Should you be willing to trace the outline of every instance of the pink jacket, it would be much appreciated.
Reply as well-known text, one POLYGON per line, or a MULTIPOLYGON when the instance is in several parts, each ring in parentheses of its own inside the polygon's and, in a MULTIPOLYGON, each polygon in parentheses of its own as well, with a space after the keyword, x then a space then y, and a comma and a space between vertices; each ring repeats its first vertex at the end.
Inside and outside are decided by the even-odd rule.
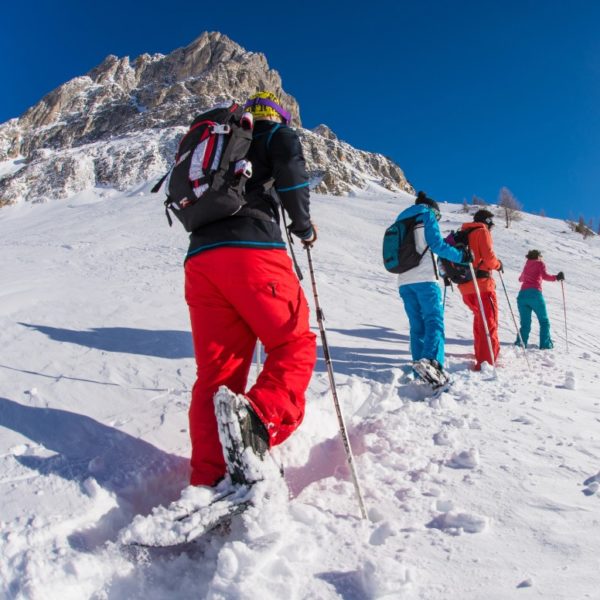
POLYGON ((551 281, 556 281, 556 276, 547 273, 545 263, 539 259, 528 259, 518 281, 522 282, 521 290, 534 288, 540 291, 542 290, 542 280, 551 281))

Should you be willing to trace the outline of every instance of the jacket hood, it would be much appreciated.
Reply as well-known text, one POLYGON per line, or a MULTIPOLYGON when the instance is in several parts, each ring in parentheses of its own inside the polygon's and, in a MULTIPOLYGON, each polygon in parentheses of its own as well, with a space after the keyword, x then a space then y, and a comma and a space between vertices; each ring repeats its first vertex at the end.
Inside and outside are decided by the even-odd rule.
POLYGON ((417 205, 412 205, 410 206, 399 214, 396 220, 400 220, 410 218, 417 216, 421 214, 424 214, 432 209, 428 205, 422 204, 417 205))
POLYGON ((476 229, 480 229, 487 228, 487 227, 484 223, 476 222, 465 222, 467 223, 463 223, 462 228, 463 230, 476 229))

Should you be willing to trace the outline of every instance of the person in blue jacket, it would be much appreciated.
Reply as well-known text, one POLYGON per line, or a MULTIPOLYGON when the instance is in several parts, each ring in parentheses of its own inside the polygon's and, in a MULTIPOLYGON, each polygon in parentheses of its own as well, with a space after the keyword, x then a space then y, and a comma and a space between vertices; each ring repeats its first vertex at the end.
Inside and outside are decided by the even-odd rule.
POLYGON ((399 294, 402 299, 409 320, 410 330, 410 346, 414 370, 423 379, 438 388, 447 382, 448 378, 444 371, 444 345, 445 340, 443 307, 435 254, 456 263, 466 263, 472 259, 469 249, 461 250, 448 244, 442 237, 438 223, 441 216, 439 205, 420 190, 414 204, 398 215, 397 221, 416 217, 416 224, 413 230, 415 249, 422 256, 418 265, 398 275, 399 294))

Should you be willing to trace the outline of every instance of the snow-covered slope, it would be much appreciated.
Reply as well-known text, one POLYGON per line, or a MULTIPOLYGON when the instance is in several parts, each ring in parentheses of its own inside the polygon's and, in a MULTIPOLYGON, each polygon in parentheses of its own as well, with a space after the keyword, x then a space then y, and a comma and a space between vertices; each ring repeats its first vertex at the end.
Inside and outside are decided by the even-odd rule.
MULTIPOLYGON (((268 517, 239 519, 228 535, 216 536, 187 552, 130 552, 117 547, 117 532, 135 516, 176 498, 186 484, 188 455, 187 410, 195 370, 183 291, 182 260, 187 240, 182 229, 168 229, 160 201, 148 194, 149 184, 126 193, 98 190, 43 205, 18 204, 0 211, 1 282, 0 299, 0 597, 14 599, 314 599, 417 598, 421 599, 598 598, 600 558, 599 513, 600 423, 600 318, 597 307, 600 291, 600 242, 571 233, 561 221, 527 215, 509 230, 498 226, 493 234, 513 309, 526 249, 542 248, 550 272, 565 270, 569 349, 566 353, 561 289, 559 284, 544 284, 556 347, 552 352, 528 351, 529 366, 513 343, 515 335, 507 303, 499 284, 502 351, 497 380, 489 372, 471 373, 471 319, 457 292, 447 295, 447 364, 454 377, 454 387, 436 399, 426 399, 421 386, 406 380, 408 326, 394 280, 380 265, 380 240, 385 227, 411 199, 377 190, 360 197, 313 196, 313 210, 320 234, 313 255, 335 372, 370 520, 361 523, 341 444, 322 357, 310 386, 305 424, 275 455, 283 462, 292 499, 287 510, 278 509, 268 517)), ((442 227, 446 232, 467 218, 456 205, 444 205, 442 227)), ((296 249, 306 274, 305 291, 312 298, 304 255, 296 249)))

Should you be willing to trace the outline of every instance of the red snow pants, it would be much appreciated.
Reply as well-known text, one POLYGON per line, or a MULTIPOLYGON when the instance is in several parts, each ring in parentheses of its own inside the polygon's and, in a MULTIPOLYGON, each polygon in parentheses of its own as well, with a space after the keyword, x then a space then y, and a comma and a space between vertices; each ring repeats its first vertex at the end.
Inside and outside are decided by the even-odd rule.
MULTIPOLYGON (((471 310, 474 314, 473 328, 474 344, 476 363, 475 369, 479 370, 483 361, 492 364, 487 338, 477 296, 477 293, 463 295, 463 301, 471 310)), ((496 295, 495 291, 481 291, 481 297, 490 335, 492 349, 494 353, 494 365, 499 352, 500 347, 498 337, 498 308, 496 295)))
POLYGON ((219 386, 224 385, 234 392, 245 394, 269 433, 271 446, 281 443, 300 425, 304 416, 305 395, 316 361, 316 335, 310 331, 308 304, 285 250, 256 249, 225 247, 203 252, 187 260, 185 266, 185 298, 190 310, 191 326, 197 370, 197 379, 193 387, 189 418, 192 449, 191 466, 191 485, 212 485, 225 474, 226 468, 218 433, 214 410, 213 397, 219 386), (254 386, 246 392, 247 381, 257 339, 263 343, 266 360, 254 386))

